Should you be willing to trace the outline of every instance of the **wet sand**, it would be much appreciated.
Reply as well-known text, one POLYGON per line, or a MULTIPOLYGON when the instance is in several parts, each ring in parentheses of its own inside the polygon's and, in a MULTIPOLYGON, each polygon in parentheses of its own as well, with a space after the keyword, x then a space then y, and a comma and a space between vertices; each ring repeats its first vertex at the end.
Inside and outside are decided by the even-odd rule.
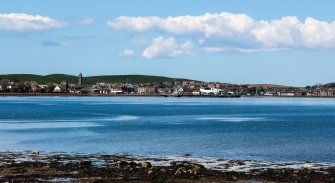
POLYGON ((0 182, 101 182, 205 182, 335 182, 335 168, 333 164, 305 162, 297 163, 270 163, 264 162, 216 159, 194 158, 189 155, 174 157, 166 157, 162 158, 120 155, 96 154, 77 154, 55 153, 42 153, 38 152, 4 152, 0 153, 0 182))

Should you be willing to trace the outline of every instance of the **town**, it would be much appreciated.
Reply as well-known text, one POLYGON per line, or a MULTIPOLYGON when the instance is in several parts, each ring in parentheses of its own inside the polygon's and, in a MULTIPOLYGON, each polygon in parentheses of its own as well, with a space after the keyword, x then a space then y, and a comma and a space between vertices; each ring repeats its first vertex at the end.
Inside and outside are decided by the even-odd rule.
POLYGON ((35 81, 24 81, 12 80, 4 78, 0 78, 0 95, 23 94, 32 94, 36 95, 41 94, 47 94, 54 95, 61 94, 65 95, 106 96, 152 96, 179 97, 183 96, 188 97, 239 97, 243 96, 294 97, 335 97, 335 83, 324 85, 320 84, 312 86, 300 87, 291 87, 279 85, 259 84, 242 84, 244 85, 215 82, 207 82, 186 80, 184 81, 171 81, 147 83, 130 83, 126 82, 122 83, 97 82, 96 84, 85 84, 85 79, 80 72, 77 83, 69 83, 66 81, 59 81, 58 83, 40 84, 35 81))

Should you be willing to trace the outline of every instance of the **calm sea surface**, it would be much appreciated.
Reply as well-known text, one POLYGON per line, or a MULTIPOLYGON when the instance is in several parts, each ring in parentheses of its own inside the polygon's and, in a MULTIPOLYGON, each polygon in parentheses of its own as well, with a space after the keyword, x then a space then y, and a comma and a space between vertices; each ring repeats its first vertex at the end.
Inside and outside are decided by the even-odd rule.
POLYGON ((49 152, 83 152, 87 153, 102 152, 114 154, 121 153, 126 153, 134 155, 151 155, 158 156, 191 154, 198 157, 211 157, 229 159, 252 159, 266 161, 306 161, 335 162, 335 99, 285 98, 240 98, 228 99, 164 98, 112 97, 108 98, 102 97, 0 97, 0 151, 42 150, 49 152))

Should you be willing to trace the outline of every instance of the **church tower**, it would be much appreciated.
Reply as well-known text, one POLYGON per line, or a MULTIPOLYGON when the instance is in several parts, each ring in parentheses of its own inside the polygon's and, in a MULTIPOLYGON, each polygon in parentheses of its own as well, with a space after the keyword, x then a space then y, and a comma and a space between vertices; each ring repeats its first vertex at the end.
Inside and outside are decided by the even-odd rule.
POLYGON ((81 86, 82 86, 83 82, 83 78, 82 73, 79 73, 78 78, 78 85, 81 86))

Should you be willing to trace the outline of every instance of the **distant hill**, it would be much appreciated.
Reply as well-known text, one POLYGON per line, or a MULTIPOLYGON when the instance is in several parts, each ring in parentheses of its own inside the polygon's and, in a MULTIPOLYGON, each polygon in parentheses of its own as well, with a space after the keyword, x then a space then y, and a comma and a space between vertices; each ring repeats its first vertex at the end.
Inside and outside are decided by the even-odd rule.
POLYGON ((334 88, 335 86, 335 82, 331 83, 329 83, 322 86, 329 88, 334 88))
MULTIPOLYGON (((152 83, 156 82, 157 83, 171 81, 192 81, 188 79, 178 78, 174 78, 158 76, 138 75, 105 75, 103 76, 95 76, 83 77, 84 83, 85 84, 94 84, 98 82, 104 82, 115 83, 119 82, 122 83, 126 83, 127 81, 130 83, 152 83)), ((61 74, 53 74, 44 76, 40 75, 26 74, 9 74, 7 75, 0 75, 0 79, 7 79, 19 81, 35 81, 40 84, 54 83, 58 83, 62 81, 66 81, 69 83, 76 83, 78 82, 78 78, 77 76, 61 74)))

